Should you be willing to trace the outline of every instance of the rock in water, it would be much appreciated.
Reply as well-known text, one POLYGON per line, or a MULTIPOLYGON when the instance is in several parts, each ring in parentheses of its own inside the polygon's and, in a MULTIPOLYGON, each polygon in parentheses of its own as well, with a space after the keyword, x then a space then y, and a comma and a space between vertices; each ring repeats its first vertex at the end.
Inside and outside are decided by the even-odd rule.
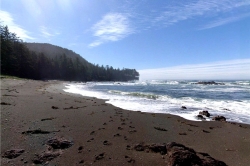
POLYGON ((212 120, 219 121, 226 121, 226 118, 223 116, 215 116, 217 117, 213 117, 212 120))
POLYGON ((203 111, 199 112, 199 115, 203 115, 207 117, 210 117, 210 113, 207 111, 203 111))

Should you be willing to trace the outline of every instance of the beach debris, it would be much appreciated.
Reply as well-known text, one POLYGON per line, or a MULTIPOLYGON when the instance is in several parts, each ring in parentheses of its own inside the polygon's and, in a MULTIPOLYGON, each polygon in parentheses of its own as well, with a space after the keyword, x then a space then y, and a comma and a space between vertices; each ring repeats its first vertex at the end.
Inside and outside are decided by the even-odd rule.
POLYGON ((53 109, 60 109, 58 107, 54 106, 50 107, 53 109))
POLYGON ((2 102, 1 101, 1 105, 12 105, 10 103, 2 102))
POLYGON ((46 144, 50 146, 54 149, 65 149, 71 147, 73 144, 73 142, 65 139, 66 138, 62 138, 54 137, 56 138, 52 138, 48 140, 47 140, 46 144))
POLYGON ((187 109, 187 107, 186 106, 182 106, 181 109, 187 109))
POLYGON ((47 118, 41 119, 41 121, 52 120, 57 118, 52 117, 51 118, 47 118))
POLYGON ((167 129, 159 127, 154 127, 154 129, 161 131, 167 131, 167 129))
POLYGON ((43 164, 47 162, 52 160, 60 155, 62 153, 59 151, 52 152, 50 151, 48 152, 46 152, 40 155, 35 155, 34 159, 32 160, 34 164, 43 164))
POLYGON ((226 118, 223 116, 215 116, 217 117, 213 117, 212 120, 219 121, 226 121, 226 118))
POLYGON ((205 133, 211 133, 209 131, 203 130, 201 131, 205 133))
POLYGON ((203 111, 199 112, 199 115, 203 115, 207 117, 210 117, 210 113, 207 111, 203 111))
POLYGON ((19 156, 26 151, 23 149, 13 149, 5 151, 2 157, 5 158, 11 159, 15 158, 19 156))
POLYGON ((39 129, 34 129, 36 130, 30 130, 22 132, 22 134, 27 134, 25 135, 30 134, 48 134, 52 132, 48 131, 47 131, 39 129))

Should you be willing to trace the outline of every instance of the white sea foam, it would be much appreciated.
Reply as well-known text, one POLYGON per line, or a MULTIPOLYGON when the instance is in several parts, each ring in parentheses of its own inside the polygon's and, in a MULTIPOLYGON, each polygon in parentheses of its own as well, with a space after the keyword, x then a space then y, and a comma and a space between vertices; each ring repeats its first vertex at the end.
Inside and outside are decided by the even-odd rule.
MULTIPOLYGON (((201 98, 188 96, 184 97, 172 97, 166 93, 161 94, 157 94, 151 93, 147 91, 143 92, 133 91, 129 91, 128 87, 142 88, 146 88, 149 86, 154 86, 158 85, 163 86, 160 88, 166 88, 163 84, 171 86, 172 90, 179 91, 174 87, 177 85, 181 87, 180 82, 171 84, 168 83, 168 81, 162 82, 153 81, 151 82, 141 82, 119 83, 108 82, 96 83, 92 82, 84 84, 70 84, 66 85, 66 89, 63 90, 70 93, 77 93, 86 96, 96 97, 102 99, 106 99, 108 103, 121 108, 126 109, 133 111, 137 111, 157 113, 167 113, 181 116, 187 119, 192 120, 198 120, 196 117, 201 110, 207 110, 213 115, 222 115, 231 121, 246 123, 250 124, 250 99, 238 100, 233 100, 206 98, 201 98), (99 88, 100 85, 113 87, 114 85, 122 88, 120 89, 104 90, 99 88), (180 106, 185 106, 189 109, 182 110, 180 106), (98 88, 95 89, 96 85, 98 88)), ((185 83, 188 87, 182 88, 183 92, 192 90, 193 93, 202 92, 209 94, 209 92, 220 92, 227 93, 240 92, 243 90, 248 88, 233 87, 229 87, 225 88, 218 86, 213 87, 211 86, 201 86, 199 85, 195 86, 186 82, 185 83)))

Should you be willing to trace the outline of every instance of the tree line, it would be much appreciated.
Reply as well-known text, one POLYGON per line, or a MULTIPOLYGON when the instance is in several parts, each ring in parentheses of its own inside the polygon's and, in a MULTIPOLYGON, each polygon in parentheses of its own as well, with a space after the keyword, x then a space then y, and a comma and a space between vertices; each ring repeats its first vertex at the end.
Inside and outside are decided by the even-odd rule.
POLYGON ((134 69, 115 69, 110 66, 103 66, 95 65, 86 61, 83 61, 81 58, 77 57, 72 58, 67 56, 64 54, 53 56, 52 58, 47 56, 42 52, 37 53, 28 49, 19 37, 14 33, 10 32, 7 26, 0 25, 1 35, 1 74, 15 76, 23 78, 35 79, 37 80, 52 79, 72 81, 122 81, 139 80, 139 73, 134 69))

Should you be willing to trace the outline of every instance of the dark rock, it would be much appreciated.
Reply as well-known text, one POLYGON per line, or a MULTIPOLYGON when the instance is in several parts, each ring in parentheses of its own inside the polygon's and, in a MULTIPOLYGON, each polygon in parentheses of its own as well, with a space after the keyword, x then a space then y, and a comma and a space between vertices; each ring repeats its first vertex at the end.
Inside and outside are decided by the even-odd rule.
MULTIPOLYGON (((140 143, 142 144, 136 144, 133 148, 137 151, 154 152, 158 153, 158 152, 162 155, 166 154, 167 165, 170 166, 227 166, 224 162, 216 160, 217 159, 212 158, 209 154, 205 153, 200 153, 196 152, 192 149, 185 146, 181 144, 173 142, 171 142, 166 145, 164 144, 155 144, 147 145, 140 143)), ((130 158, 127 156, 125 156, 125 158, 130 158)))
POLYGON ((152 151, 156 153, 161 153, 162 155, 167 153, 166 145, 165 144, 159 145, 161 144, 151 144, 153 145, 149 145, 148 148, 152 151))
POLYGON ((187 107, 185 106, 180 107, 183 109, 187 109, 187 107))
POLYGON ((209 85, 226 85, 224 83, 220 83, 213 81, 202 81, 198 82, 193 84, 209 85))
POLYGON ((210 113, 207 111, 203 111, 199 112, 199 115, 203 115, 207 117, 210 117, 210 113))
POLYGON ((12 105, 10 103, 2 102, 1 101, 1 105, 12 105))
POLYGON ((206 153, 197 153, 192 149, 185 146, 184 145, 173 142, 172 142, 168 144, 167 145, 167 156, 168 166, 210 166, 226 166, 226 164, 224 162, 216 160, 206 153))
POLYGON ((134 147, 135 150, 138 151, 144 151, 145 148, 143 144, 136 144, 134 147))
POLYGON ((35 129, 37 130, 30 130, 22 132, 22 134, 49 134, 50 132, 49 131, 45 131, 40 129, 35 129))
POLYGON ((205 120, 205 118, 201 115, 197 115, 197 118, 200 119, 205 120))
POLYGON ((53 109, 60 109, 58 107, 54 106, 50 107, 53 109))
POLYGON ((54 149, 65 149, 71 147, 73 144, 73 142, 65 139, 63 138, 51 138, 53 139, 49 139, 46 144, 50 146, 54 149))
POLYGON ((60 155, 60 152, 56 151, 58 152, 47 152, 40 155, 36 155, 34 159, 33 158, 33 163, 36 164, 42 164, 48 162, 46 161, 50 161, 52 160, 60 155))
POLYGON ((223 116, 215 116, 217 117, 213 117, 212 120, 219 121, 226 121, 226 118, 223 116))
POLYGON ((19 156, 26 151, 23 149, 10 149, 12 150, 8 150, 5 152, 4 153, 2 157, 4 158, 8 158, 11 159, 15 158, 19 156))

